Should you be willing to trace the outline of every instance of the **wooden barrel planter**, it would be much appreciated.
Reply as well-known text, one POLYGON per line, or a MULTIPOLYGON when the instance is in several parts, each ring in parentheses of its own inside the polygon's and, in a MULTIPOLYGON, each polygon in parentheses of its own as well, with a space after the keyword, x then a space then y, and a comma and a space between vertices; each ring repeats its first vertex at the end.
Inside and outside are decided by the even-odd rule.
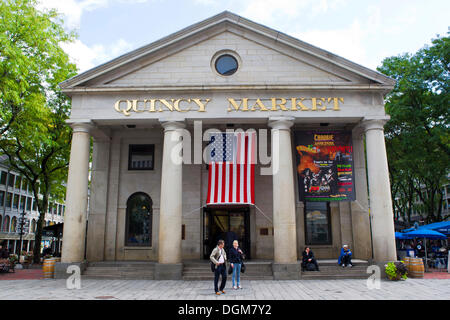
POLYGON ((54 278, 55 260, 54 258, 48 258, 50 259, 45 259, 43 263, 43 271, 44 277, 45 279, 49 279, 54 278))
MULTIPOLYGON (((424 269, 423 260, 420 258, 411 258, 410 256, 407 266, 408 272, 408 276, 414 278, 423 278, 424 276, 424 269)), ((405 263, 406 265, 406 260, 405 263)))

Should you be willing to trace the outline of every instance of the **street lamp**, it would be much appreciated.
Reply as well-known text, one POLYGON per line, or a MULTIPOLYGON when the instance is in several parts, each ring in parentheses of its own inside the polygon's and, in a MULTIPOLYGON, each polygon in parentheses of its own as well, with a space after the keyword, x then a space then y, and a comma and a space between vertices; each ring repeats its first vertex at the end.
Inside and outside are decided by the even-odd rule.
POLYGON ((15 268, 20 267, 17 269, 21 269, 22 267, 22 265, 20 263, 20 258, 22 250, 22 238, 24 231, 24 227, 26 226, 25 217, 26 214, 25 209, 25 207, 19 219, 19 223, 18 225, 20 237, 19 244, 18 263, 15 268))

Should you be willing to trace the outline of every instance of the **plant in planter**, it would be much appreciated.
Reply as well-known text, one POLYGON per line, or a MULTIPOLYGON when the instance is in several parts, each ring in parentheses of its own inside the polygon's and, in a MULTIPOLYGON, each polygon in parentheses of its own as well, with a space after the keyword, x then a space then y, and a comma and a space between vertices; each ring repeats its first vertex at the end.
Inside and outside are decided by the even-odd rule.
POLYGON ((406 280, 407 278, 407 270, 406 265, 402 262, 404 261, 400 261, 398 262, 390 262, 386 265, 385 266, 385 271, 389 279, 395 281, 402 280, 400 279, 406 280))
POLYGON ((9 257, 9 261, 12 269, 13 267, 14 269, 14 267, 18 262, 18 256, 15 254, 11 254, 9 257))

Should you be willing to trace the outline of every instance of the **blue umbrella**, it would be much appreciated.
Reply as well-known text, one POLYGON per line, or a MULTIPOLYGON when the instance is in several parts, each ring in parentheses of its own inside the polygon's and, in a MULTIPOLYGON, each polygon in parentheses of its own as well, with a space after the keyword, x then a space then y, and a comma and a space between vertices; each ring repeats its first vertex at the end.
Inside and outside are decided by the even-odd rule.
POLYGON ((403 240, 408 239, 410 238, 405 237, 405 234, 401 232, 395 232, 395 238, 398 239, 403 240))
POLYGON ((417 230, 405 233, 402 235, 408 239, 419 238, 424 238, 425 250, 425 267, 427 267, 427 250, 426 243, 425 239, 448 239, 446 238, 448 237, 443 234, 436 231, 423 228, 421 228, 417 229, 417 230))
POLYGON ((422 228, 420 228, 411 232, 403 233, 403 236, 407 239, 419 238, 434 239, 443 239, 443 240, 447 239, 447 236, 439 232, 433 230, 422 228))
POLYGON ((443 221, 439 222, 433 223, 426 225, 420 227, 420 228, 433 230, 442 233, 446 234, 450 234, 450 221, 443 221))

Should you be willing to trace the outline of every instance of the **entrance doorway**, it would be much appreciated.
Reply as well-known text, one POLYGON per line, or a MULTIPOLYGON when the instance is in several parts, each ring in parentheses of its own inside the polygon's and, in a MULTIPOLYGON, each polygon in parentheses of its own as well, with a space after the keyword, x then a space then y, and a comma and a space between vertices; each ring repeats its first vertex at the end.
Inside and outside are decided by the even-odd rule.
POLYGON ((217 244, 218 240, 222 239, 226 241, 225 247, 231 247, 232 243, 228 244, 227 239, 239 240, 239 245, 245 254, 247 259, 251 259, 250 244, 250 220, 249 222, 250 211, 248 206, 244 207, 226 207, 210 207, 204 208, 203 215, 204 226, 203 229, 203 243, 204 259, 209 259, 210 254, 217 244))

